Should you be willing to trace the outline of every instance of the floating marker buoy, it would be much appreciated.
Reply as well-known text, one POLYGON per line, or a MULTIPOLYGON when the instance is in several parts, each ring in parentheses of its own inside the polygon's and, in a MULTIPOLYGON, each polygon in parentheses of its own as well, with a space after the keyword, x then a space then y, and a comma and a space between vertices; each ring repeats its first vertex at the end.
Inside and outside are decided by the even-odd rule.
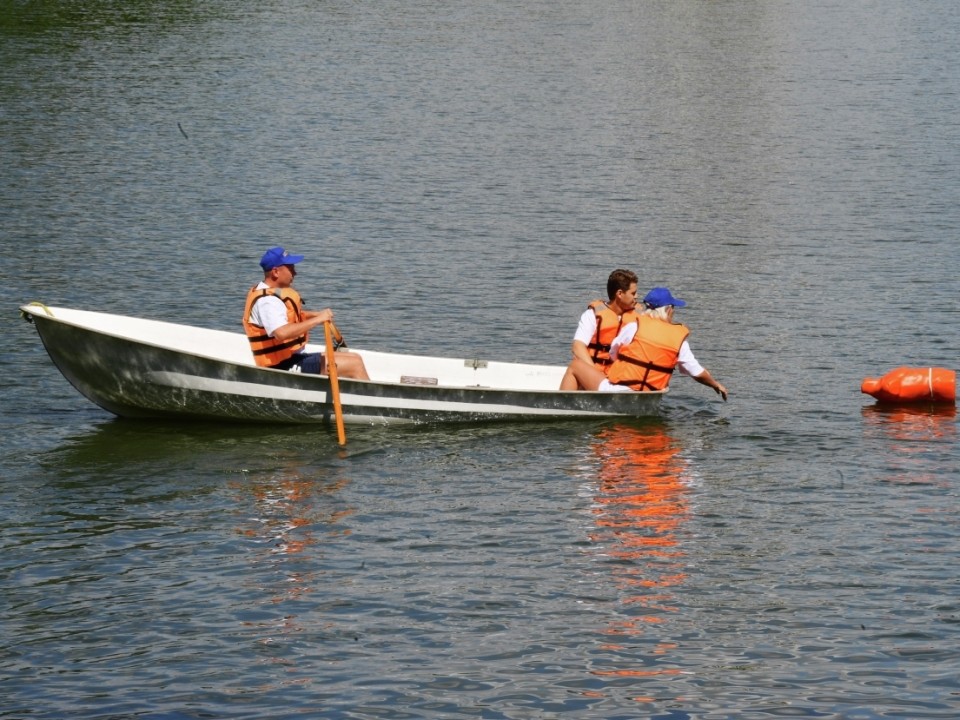
POLYGON ((954 403, 956 398, 956 371, 940 368, 911 368, 901 367, 892 370, 880 378, 865 378, 861 385, 861 391, 874 397, 881 403, 892 404, 918 403, 922 402, 935 403, 954 403))

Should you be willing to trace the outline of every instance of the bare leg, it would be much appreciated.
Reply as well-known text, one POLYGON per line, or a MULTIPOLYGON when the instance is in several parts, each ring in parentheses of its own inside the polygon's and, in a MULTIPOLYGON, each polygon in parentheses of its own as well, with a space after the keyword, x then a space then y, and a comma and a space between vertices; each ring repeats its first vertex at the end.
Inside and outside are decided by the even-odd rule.
POLYGON ((566 369, 560 385, 559 390, 564 391, 573 391, 582 389, 579 385, 572 371, 570 365, 566 369))
POLYGON ((339 351, 334 353, 337 371, 339 377, 367 380, 370 380, 361 356, 355 353, 343 351, 339 351))
POLYGON ((602 371, 578 358, 574 358, 569 367, 569 371, 573 374, 580 388, 586 390, 594 391, 598 389, 600 384, 606 377, 602 371))

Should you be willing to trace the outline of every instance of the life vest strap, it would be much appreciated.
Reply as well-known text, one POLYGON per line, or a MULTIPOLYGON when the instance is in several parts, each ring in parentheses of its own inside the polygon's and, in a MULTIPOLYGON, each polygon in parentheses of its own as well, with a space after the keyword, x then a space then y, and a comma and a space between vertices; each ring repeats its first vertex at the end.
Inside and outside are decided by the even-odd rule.
MULTIPOLYGON (((306 336, 301 336, 279 344, 254 350, 252 351, 255 356, 268 354, 293 347, 298 347, 306 343, 306 336)), ((264 336, 268 338, 270 336, 264 336)))
POLYGON ((668 367, 662 366, 649 362, 625 356, 621 354, 618 358, 618 360, 639 366, 648 370, 661 372, 671 375, 674 373, 675 367, 668 367))
POLYGON ((655 386, 647 381, 651 371, 657 371, 672 375, 675 368, 658 365, 654 363, 625 356, 621 354, 618 358, 618 360, 644 368, 646 371, 641 379, 621 381, 615 384, 625 385, 639 391, 650 390, 657 390, 655 386))
MULTIPOLYGON (((610 310, 609 306, 601 301, 596 301, 588 307, 594 309, 596 320, 596 328, 593 341, 587 345, 588 350, 593 352, 592 358, 595 364, 600 364, 604 366, 610 365, 613 361, 609 359, 611 344, 607 343, 602 343, 599 341, 603 323, 603 310, 610 310), (601 352, 607 357, 599 357, 601 352)), ((623 314, 617 316, 617 326, 613 334, 614 337, 619 334, 623 324, 623 314)))

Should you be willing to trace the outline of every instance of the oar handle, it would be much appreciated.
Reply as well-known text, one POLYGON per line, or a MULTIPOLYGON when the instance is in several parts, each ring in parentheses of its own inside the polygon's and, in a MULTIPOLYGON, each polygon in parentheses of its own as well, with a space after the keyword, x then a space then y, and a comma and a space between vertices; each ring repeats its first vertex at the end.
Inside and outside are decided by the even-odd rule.
POLYGON ((347 348, 347 344, 339 330, 335 324, 331 321, 329 321, 329 325, 331 329, 333 339, 334 349, 338 349, 341 347, 347 348))

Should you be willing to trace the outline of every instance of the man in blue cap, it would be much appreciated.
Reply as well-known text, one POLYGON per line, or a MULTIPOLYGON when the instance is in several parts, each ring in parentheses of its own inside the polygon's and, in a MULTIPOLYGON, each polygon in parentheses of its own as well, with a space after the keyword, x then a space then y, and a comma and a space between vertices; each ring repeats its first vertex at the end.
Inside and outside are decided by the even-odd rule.
POLYGON ((643 310, 637 320, 625 326, 611 344, 610 355, 613 361, 606 375, 576 357, 568 369, 576 378, 580 389, 607 391, 641 391, 662 390, 667 388, 675 368, 679 367, 682 374, 693 377, 697 382, 713 389, 726 401, 729 392, 695 359, 687 341, 689 330, 683 324, 673 323, 673 309, 687 305, 684 300, 674 297, 667 287, 655 287, 642 299, 643 310))
MULTIPOLYGON (((248 292, 243 319, 243 324, 257 365, 268 368, 318 374, 327 374, 326 359, 322 353, 304 353, 310 330, 334 318, 330 308, 316 312, 303 309, 301 297, 291 286, 296 275, 296 264, 304 260, 304 256, 291 254, 282 247, 272 247, 264 253, 260 262, 265 278, 248 292)), ((340 377, 369 380, 362 358, 358 354, 349 352, 336 352, 336 368, 340 377)))

